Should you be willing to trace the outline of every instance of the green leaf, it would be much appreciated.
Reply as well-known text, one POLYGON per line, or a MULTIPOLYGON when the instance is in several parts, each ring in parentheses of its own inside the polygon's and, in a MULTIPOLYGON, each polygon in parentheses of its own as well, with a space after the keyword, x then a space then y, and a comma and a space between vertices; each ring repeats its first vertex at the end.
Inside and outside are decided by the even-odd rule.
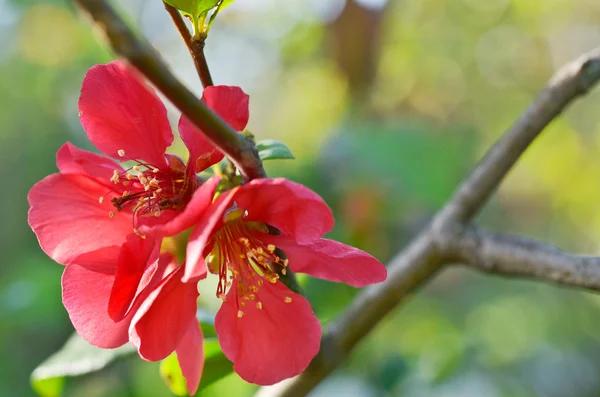
POLYGON ((203 14, 210 10, 218 5, 219 0, 163 0, 168 4, 174 7, 185 14, 189 15, 193 17, 198 17, 203 14))
POLYGON ((90 345, 76 334, 73 334, 61 349, 52 355, 37 367, 31 374, 31 381, 33 389, 42 397, 57 397, 61 395, 64 385, 65 377, 70 376, 77 376, 100 370, 104 368, 117 359, 127 355, 133 354, 137 351, 131 343, 115 349, 103 349, 90 345))
MULTIPOLYGON (((204 342, 205 363, 198 391, 195 396, 199 396, 201 391, 205 388, 229 374, 233 371, 233 364, 224 355, 216 338, 206 338, 204 342)), ((182 396, 187 396, 187 390, 184 377, 183 377, 175 352, 161 362, 160 367, 160 372, 161 376, 169 388, 175 395, 182 396)))
POLYGON ((173 353, 165 359, 161 361, 159 370, 161 377, 172 393, 178 396, 186 396, 188 395, 185 378, 184 378, 175 352, 173 353))
POLYGON ((39 395, 43 397, 57 397, 61 396, 65 383, 65 377, 52 377, 54 378, 41 379, 34 381, 32 379, 32 386, 35 392, 39 395))
POLYGON ((284 159, 293 159, 295 158, 288 147, 283 143, 279 141, 270 139, 268 140, 263 140, 256 143, 256 147, 259 153, 261 160, 284 159))

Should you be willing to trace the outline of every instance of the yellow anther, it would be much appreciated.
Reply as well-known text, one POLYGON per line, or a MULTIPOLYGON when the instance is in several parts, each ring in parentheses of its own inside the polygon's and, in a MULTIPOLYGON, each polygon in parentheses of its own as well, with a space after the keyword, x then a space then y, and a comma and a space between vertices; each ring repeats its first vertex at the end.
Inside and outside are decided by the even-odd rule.
POLYGON ((288 266, 289 261, 288 259, 284 259, 283 262, 283 266, 286 267, 288 266))
POLYGON ((122 193, 122 197, 126 197, 130 195, 130 192, 129 191, 125 191, 122 193))
POLYGON ((242 318, 244 314, 245 313, 241 310, 238 310, 237 316, 238 318, 242 318))
POLYGON ((288 296, 287 295, 284 299, 285 304, 286 303, 290 303, 292 302, 292 298, 288 296))
POLYGON ((135 175, 128 173, 126 175, 126 179, 131 180, 133 180, 135 177, 135 175))
POLYGON ((135 165, 137 166, 133 166, 132 169, 136 172, 140 172, 140 170, 141 170, 139 166, 135 165))
POLYGON ((105 197, 101 196, 99 198, 99 203, 102 204, 104 200, 104 198, 105 197))
POLYGON ((287 271, 285 267, 283 269, 282 267, 281 273, 284 275, 286 275, 287 271))
POLYGON ((122 149, 119 149, 117 152, 120 157, 124 157, 125 153, 126 152, 122 149))
POLYGON ((110 182, 111 181, 116 184, 118 183, 120 178, 119 177, 119 173, 116 169, 115 171, 114 169, 112 177, 110 178, 110 182))
POLYGON ((220 299, 224 302, 227 300, 226 296, 223 294, 219 294, 218 297, 220 299))
POLYGON ((258 293, 258 287, 253 285, 249 286, 249 287, 251 291, 256 293, 257 291, 258 293))
POLYGON ((248 297, 250 300, 254 300, 255 299, 255 295, 253 294, 249 294, 248 297))
POLYGON ((275 245, 271 244, 270 243, 267 247, 268 251, 271 253, 273 253, 275 251, 276 247, 275 245))
POLYGON ((152 169, 154 170, 151 172, 156 173, 160 172, 159 169, 152 169))
POLYGON ((261 308, 262 310, 262 304, 261 302, 257 302, 256 304, 256 308, 260 310, 261 308))
POLYGON ((147 238, 146 237, 145 235, 139 232, 137 228, 134 228, 133 230, 135 234, 142 238, 143 239, 147 238))
POLYGON ((109 213, 109 217, 112 218, 114 218, 115 215, 114 211, 110 211, 109 213))
POLYGON ((157 217, 158 217, 162 214, 161 213, 160 209, 158 209, 154 212, 154 216, 157 217))

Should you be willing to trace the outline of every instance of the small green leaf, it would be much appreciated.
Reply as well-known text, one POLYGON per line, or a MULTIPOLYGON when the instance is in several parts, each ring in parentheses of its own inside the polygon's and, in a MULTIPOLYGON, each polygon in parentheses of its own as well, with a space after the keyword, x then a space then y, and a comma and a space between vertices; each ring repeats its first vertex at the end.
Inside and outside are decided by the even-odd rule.
POLYGON ((185 378, 183 377, 176 353, 173 353, 165 359, 161 361, 159 370, 161 377, 173 394, 180 396, 186 396, 188 395, 185 378))
POLYGON ((168 4, 174 7, 180 11, 186 14, 191 16, 195 16, 199 17, 200 15, 205 13, 218 5, 219 1, 217 0, 163 0, 168 4))
POLYGON ((44 397, 60 397, 64 388, 65 382, 65 377, 53 377, 51 378, 35 380, 32 380, 32 386, 34 390, 39 396, 44 397))
POLYGON ((288 147, 283 143, 279 141, 270 139, 268 140, 263 140, 256 143, 256 147, 259 153, 261 160, 284 159, 293 159, 295 158, 288 147))
MULTIPOLYGON (((195 396, 199 396, 201 391, 208 386, 229 374, 233 371, 233 364, 224 355, 216 338, 206 338, 204 342, 205 363, 198 391, 195 396)), ((186 385, 175 352, 161 362, 160 367, 160 372, 161 376, 171 391, 178 396, 187 396, 187 390, 186 385)))
POLYGON ((61 395, 64 384, 64 378, 68 376, 76 376, 85 374, 99 370, 107 366, 117 359, 127 355, 133 354, 137 351, 131 343, 115 349, 102 349, 91 345, 74 333, 61 349, 52 355, 37 367, 31 374, 31 381, 33 389, 42 397, 56 397, 61 395))

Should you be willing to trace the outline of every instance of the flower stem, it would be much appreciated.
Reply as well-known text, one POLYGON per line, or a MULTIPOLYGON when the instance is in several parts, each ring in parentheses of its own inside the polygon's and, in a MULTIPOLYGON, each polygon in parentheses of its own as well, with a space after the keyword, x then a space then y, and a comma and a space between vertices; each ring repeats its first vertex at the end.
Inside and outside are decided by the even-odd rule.
POLYGON ((175 78, 156 50, 150 46, 146 40, 137 37, 106 0, 74 0, 77 5, 96 22, 97 26, 104 34, 115 53, 123 57, 152 83, 195 125, 205 134, 208 139, 230 158, 247 182, 253 179, 267 177, 257 151, 253 143, 233 129, 218 115, 210 109, 201 101, 191 91, 175 78))
POLYGON ((204 52, 205 41, 206 37, 201 34, 199 38, 193 37, 187 26, 183 17, 179 11, 171 5, 164 3, 165 8, 170 15, 177 29, 190 53, 199 77, 204 87, 212 86, 213 82, 204 52))

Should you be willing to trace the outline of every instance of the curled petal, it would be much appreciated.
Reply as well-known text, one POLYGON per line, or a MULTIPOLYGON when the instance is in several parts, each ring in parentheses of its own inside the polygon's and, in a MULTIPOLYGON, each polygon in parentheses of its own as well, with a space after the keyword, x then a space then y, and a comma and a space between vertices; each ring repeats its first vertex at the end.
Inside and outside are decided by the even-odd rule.
POLYGON ((228 209, 232 207, 235 194, 240 188, 235 188, 232 190, 223 194, 213 203, 211 207, 204 212, 198 221, 197 225, 190 235, 186 251, 186 260, 187 264, 183 280, 184 281, 196 280, 205 277, 207 273, 207 268, 205 262, 205 250, 214 232, 218 230, 223 224, 223 216, 228 209))
POLYGON ((209 86, 204 89, 202 99, 207 105, 211 109, 224 119, 231 127, 237 131, 243 130, 247 125, 249 118, 249 97, 239 86, 228 86, 220 85, 218 86, 209 86))
POLYGON ((57 167, 62 174, 86 174, 89 176, 98 178, 110 187, 110 179, 113 175, 114 170, 123 171, 122 167, 112 160, 106 157, 84 150, 78 148, 67 141, 57 152, 57 167))
POLYGON ((237 308, 236 288, 232 288, 216 316, 215 325, 223 352, 234 364, 234 370, 246 381, 260 385, 270 385, 303 372, 320 349, 321 327, 306 298, 292 292, 280 282, 273 284, 266 282, 259 290, 254 301, 247 301, 244 307, 237 308), (242 310, 241 318, 238 310, 242 310))
POLYGON ((96 65, 87 72, 83 82, 79 104, 80 119, 89 138, 96 147, 106 154, 114 158, 133 159, 143 160, 158 167, 166 166, 165 154, 166 148, 174 141, 169 123, 165 106, 137 72, 122 61, 115 61, 104 65, 96 65))
POLYGON ((196 283, 182 283, 183 265, 169 274, 160 285, 153 289, 135 313, 129 332, 130 341, 137 347, 141 357, 149 361, 155 361, 163 359, 176 349, 189 326, 190 322, 195 322, 196 300, 199 295, 196 283))
POLYGON ((272 243, 284 251, 289 261, 289 265, 292 271, 300 273, 305 273, 317 278, 338 282, 342 282, 355 287, 363 287, 367 285, 377 283, 385 280, 387 276, 387 271, 384 265, 371 255, 361 250, 336 241, 325 239, 319 239, 313 242, 305 244, 299 244, 291 239, 284 236, 264 236, 263 241, 272 243))
POLYGON ((195 165, 195 171, 200 172, 215 164, 224 158, 224 154, 211 143, 206 137, 203 132, 193 125, 186 117, 182 115, 179 121, 178 127, 180 135, 190 154, 189 162, 195 165))
POLYGON ((186 381, 186 386, 190 395, 194 395, 198 388, 202 374, 205 359, 204 354, 203 337, 202 332, 197 322, 193 321, 189 325, 180 342, 176 349, 177 356, 182 373, 186 381))
POLYGON ((237 191, 234 200, 239 207, 248 210, 248 220, 263 222, 276 227, 286 235, 294 237, 300 243, 309 242, 319 238, 331 230, 334 225, 334 219, 331 210, 319 195, 302 185, 280 177, 275 179, 255 179, 237 191))
MULTIPOLYGON (((202 100, 216 113, 226 121, 231 127, 237 131, 243 130, 247 125, 249 117, 249 97, 239 87, 233 86, 211 86, 204 89, 202 100)), ((209 141, 201 130, 194 126, 186 117, 182 116, 179 122, 179 128, 180 134, 190 153, 190 162, 195 162, 196 171, 199 172, 222 160, 225 155, 209 141)))
POLYGON ((107 195, 107 187, 93 178, 80 175, 69 175, 53 174, 39 182, 29 191, 28 198, 30 206, 28 217, 29 224, 35 233, 43 250, 53 259, 65 265, 81 255, 96 251, 105 247, 120 246, 124 243, 126 235, 132 231, 130 214, 124 213, 115 213, 109 197, 99 203, 99 197, 107 195), (115 217, 108 216, 112 212, 115 217))
POLYGON ((144 239, 132 233, 127 238, 126 243, 122 246, 117 260, 115 280, 111 291, 108 306, 108 315, 116 322, 122 320, 129 312, 138 291, 144 274, 149 265, 155 262, 158 258, 160 242, 156 245, 154 239, 148 238, 144 239))

